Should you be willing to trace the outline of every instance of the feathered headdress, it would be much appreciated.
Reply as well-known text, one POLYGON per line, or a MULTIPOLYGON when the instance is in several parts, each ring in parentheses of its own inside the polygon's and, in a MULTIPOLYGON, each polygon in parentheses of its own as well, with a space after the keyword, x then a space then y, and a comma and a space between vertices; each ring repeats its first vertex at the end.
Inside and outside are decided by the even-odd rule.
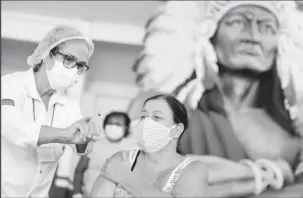
POLYGON ((147 22, 144 43, 144 48, 133 69, 137 75, 137 82, 140 87, 145 90, 155 90, 167 93, 174 93, 178 99, 192 109, 195 109, 205 89, 204 81, 206 70, 210 71, 215 74, 218 70, 216 53, 209 39, 215 34, 219 20, 229 11, 237 6, 246 5, 255 5, 263 7, 272 12, 277 18, 280 24, 281 35, 279 39, 278 52, 276 59, 278 74, 280 78, 285 97, 285 106, 289 111, 293 120, 296 116, 297 103, 303 99, 303 65, 299 66, 303 56, 303 32, 301 23, 303 20, 302 14, 296 11, 294 2, 264 1, 168 1, 161 7, 157 11, 153 17, 147 22))

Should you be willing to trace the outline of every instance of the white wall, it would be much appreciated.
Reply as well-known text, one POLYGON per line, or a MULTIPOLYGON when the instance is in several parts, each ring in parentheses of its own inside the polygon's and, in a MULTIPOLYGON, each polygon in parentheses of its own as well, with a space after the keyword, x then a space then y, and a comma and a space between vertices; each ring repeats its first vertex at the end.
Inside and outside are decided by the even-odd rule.
POLYGON ((63 1, 1 1, 2 11, 14 11, 22 13, 40 14, 44 16, 52 16, 68 18, 73 19, 81 19, 85 20, 111 23, 118 24, 130 25, 138 27, 143 27, 148 19, 162 3, 161 1, 113 1, 109 0, 105 1, 63 1))
POLYGON ((2 28, 1 33, 2 37, 27 41, 38 42, 53 26, 63 24, 68 24, 76 27, 87 36, 95 40, 102 41, 128 44, 135 45, 141 45, 144 34, 144 26, 149 17, 151 16, 162 2, 156 1, 70 1, 6 1, 1 3, 1 20, 2 28))
POLYGON ((91 97, 94 102, 94 106, 92 108, 92 102, 87 102, 90 100, 83 100, 85 108, 87 108, 85 114, 97 115, 96 109, 101 107, 102 115, 104 116, 109 112, 115 110, 126 110, 130 101, 136 94, 138 89, 135 83, 135 76, 131 69, 132 66, 142 47, 136 46, 99 42, 95 42, 95 51, 90 63, 91 67, 86 79, 85 90, 93 94, 91 97), (91 108, 91 112, 87 110, 91 108))

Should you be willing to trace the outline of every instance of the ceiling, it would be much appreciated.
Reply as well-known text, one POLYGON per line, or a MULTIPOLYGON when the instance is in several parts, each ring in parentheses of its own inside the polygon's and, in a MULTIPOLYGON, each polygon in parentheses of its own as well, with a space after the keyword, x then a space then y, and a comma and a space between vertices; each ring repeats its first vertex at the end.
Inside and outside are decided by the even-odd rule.
POLYGON ((1 1, 2 11, 9 11, 44 15, 49 16, 64 17, 68 18, 90 20, 94 21, 107 22, 118 24, 132 25, 136 26, 143 27, 147 20, 162 2, 160 1, 1 1))

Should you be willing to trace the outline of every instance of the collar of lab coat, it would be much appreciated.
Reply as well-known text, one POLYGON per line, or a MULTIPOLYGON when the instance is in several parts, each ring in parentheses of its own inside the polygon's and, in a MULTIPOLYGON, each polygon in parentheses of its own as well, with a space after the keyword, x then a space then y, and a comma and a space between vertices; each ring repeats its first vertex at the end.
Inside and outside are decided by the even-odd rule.
MULTIPOLYGON (((41 100, 41 98, 37 90, 37 88, 35 80, 33 68, 30 68, 30 69, 24 72, 25 73, 24 77, 24 82, 25 88, 27 95, 34 99, 41 100)), ((66 94, 56 91, 53 95, 52 97, 54 97, 52 100, 54 99, 55 103, 59 103, 63 105, 66 103, 67 96, 66 95, 66 94)))

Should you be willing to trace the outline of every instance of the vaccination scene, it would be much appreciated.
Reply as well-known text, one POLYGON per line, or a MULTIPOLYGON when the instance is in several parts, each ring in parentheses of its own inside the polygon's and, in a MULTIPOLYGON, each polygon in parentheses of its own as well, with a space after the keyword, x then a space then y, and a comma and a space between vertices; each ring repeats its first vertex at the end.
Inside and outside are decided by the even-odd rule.
POLYGON ((99 198, 184 197, 257 198, 284 197, 303 198, 303 1, 154 1, 1 1, 1 198, 99 198))

